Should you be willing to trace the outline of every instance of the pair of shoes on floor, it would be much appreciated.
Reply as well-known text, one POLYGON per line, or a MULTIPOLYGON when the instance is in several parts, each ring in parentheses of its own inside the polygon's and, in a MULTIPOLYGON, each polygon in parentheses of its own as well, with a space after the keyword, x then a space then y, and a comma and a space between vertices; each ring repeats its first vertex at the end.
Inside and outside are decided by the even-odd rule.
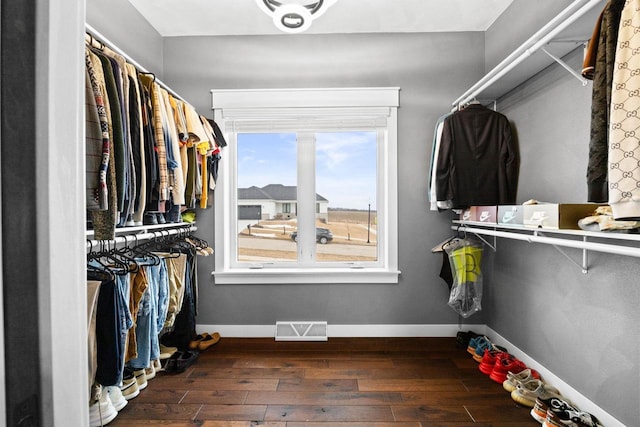
POLYGON ((147 380, 150 380, 156 377, 157 372, 161 370, 161 364, 159 360, 157 359, 153 359, 150 363, 149 367, 145 368, 145 375, 147 380))
POLYGON ((480 335, 472 331, 463 332, 465 331, 459 331, 456 336, 456 346, 459 348, 468 348, 469 344, 471 340, 476 338, 480 335))
POLYGON ((138 369, 132 368, 129 366, 125 366, 123 373, 123 377, 121 391, 126 400, 132 399, 139 395, 140 391, 144 390, 148 385, 147 377, 145 368, 138 369))
POLYGON ((128 404, 128 400, 123 396, 122 391, 120 387, 116 385, 111 385, 113 386, 109 386, 102 388, 105 390, 115 409, 119 412, 128 404))
POLYGON ((600 421, 593 415, 578 408, 569 401, 558 395, 543 396, 537 397, 535 405, 531 411, 531 416, 545 427, 602 427, 600 421))
POLYGON ((509 353, 503 352, 502 356, 496 358, 495 364, 489 376, 491 380, 500 384, 503 384, 509 373, 513 374, 517 374, 528 368, 522 361, 509 353))
POLYGON ((135 378, 138 385, 139 390, 144 390, 148 385, 148 383, 145 368, 140 368, 142 369, 134 369, 133 372, 135 378))
POLYGON ((492 344, 490 340, 485 336, 478 336, 474 338, 471 338, 467 347, 467 352, 474 357, 479 350, 483 356, 485 349, 492 349, 492 344))
POLYGON ((89 410, 90 426, 93 427, 103 426, 108 424, 114 420, 117 416, 118 412, 114 406, 106 389, 99 384, 94 384, 91 391, 91 396, 89 406, 89 410))
POLYGON ((490 379, 498 383, 503 384, 509 373, 516 374, 526 369, 526 365, 521 361, 507 352, 499 350, 485 350, 485 353, 479 365, 479 370, 490 377, 490 379))
POLYGON ((507 372, 506 378, 503 382, 503 388, 510 393, 514 391, 518 384, 524 383, 529 381, 533 379, 541 379, 540 374, 535 370, 527 368, 517 373, 511 372, 507 372))
POLYGON ((166 359, 164 366, 164 371, 168 373, 182 373, 197 360, 199 353, 196 351, 186 350, 188 351, 178 351, 173 354, 169 359, 166 359))
POLYGON ((479 363, 481 362, 486 350, 493 351, 498 351, 507 352, 506 348, 497 345, 492 342, 488 337, 484 336, 480 336, 471 339, 467 348, 468 353, 472 354, 474 360, 479 363))
MULTIPOLYGON (((533 378, 527 381, 517 383, 515 389, 511 392, 511 396, 514 401, 519 404, 530 408, 534 408, 537 401, 545 402, 554 397, 561 397, 559 390, 552 386, 547 384, 541 380, 533 378)), ((546 406, 543 410, 540 406, 540 412, 544 411, 546 417, 546 406)))
POLYGON ((196 337, 191 341, 188 346, 190 350, 197 350, 201 352, 206 350, 212 346, 218 343, 220 339, 220 335, 217 331, 212 334, 206 333, 196 335, 196 337))
POLYGON ((140 389, 138 385, 136 378, 131 371, 125 370, 123 376, 122 385, 120 388, 122 396, 128 401, 136 397, 140 394, 140 389))

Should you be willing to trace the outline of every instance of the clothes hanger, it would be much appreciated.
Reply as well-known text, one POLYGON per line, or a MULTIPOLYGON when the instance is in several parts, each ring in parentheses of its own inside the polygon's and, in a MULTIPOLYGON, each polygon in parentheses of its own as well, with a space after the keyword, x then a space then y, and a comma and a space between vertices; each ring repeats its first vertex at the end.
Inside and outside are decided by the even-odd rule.
POLYGON ((129 270, 129 266, 110 253, 111 250, 107 247, 105 241, 100 242, 100 251, 93 251, 93 246, 87 256, 87 265, 92 267, 93 270, 97 269, 107 271, 114 275, 122 275, 127 274, 129 270))
POLYGON ((123 247, 119 249, 116 248, 114 242, 114 249, 112 249, 111 254, 115 257, 119 259, 124 263, 129 265, 129 272, 134 273, 138 272, 139 266, 132 253, 128 245, 128 236, 124 234, 125 243, 123 247))
POLYGON ((142 258, 144 265, 152 265, 156 266, 160 264, 161 261, 159 256, 150 251, 146 250, 146 244, 138 245, 138 239, 136 235, 134 235, 135 245, 130 249, 134 255, 142 258))

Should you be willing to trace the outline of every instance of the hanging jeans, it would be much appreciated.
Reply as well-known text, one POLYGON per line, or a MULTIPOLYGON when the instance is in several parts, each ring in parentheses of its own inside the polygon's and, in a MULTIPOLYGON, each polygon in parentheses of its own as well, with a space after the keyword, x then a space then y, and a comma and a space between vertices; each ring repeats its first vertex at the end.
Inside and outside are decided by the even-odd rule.
MULTIPOLYGON (((156 266, 149 266, 150 275, 156 279, 157 287, 157 301, 156 324, 157 336, 161 333, 168 312, 169 304, 169 280, 167 259, 161 258, 160 264, 156 266)), ((159 352, 157 356, 159 358, 159 352)))
POLYGON ((119 356, 122 363, 122 368, 119 373, 119 378, 118 385, 121 383, 123 372, 126 348, 127 342, 127 338, 129 331, 134 325, 129 305, 130 287, 130 274, 125 274, 116 276, 117 289, 116 296, 116 305, 118 312, 118 320, 119 332, 118 336, 119 340, 119 356))
POLYGON ((159 332, 160 316, 163 324, 164 320, 162 312, 166 313, 168 294, 167 273, 165 260, 162 258, 159 265, 149 265, 141 266, 144 270, 148 285, 143 294, 138 307, 135 332, 136 342, 137 357, 130 359, 127 364, 132 368, 136 370, 145 368, 149 366, 151 360, 158 359, 160 354, 159 345, 159 332))
POLYGON ((150 355, 151 347, 151 334, 150 321, 152 313, 152 301, 151 294, 153 286, 150 279, 149 286, 145 290, 140 301, 135 328, 136 343, 137 357, 128 361, 128 366, 135 370, 143 369, 148 367, 151 359, 150 355))

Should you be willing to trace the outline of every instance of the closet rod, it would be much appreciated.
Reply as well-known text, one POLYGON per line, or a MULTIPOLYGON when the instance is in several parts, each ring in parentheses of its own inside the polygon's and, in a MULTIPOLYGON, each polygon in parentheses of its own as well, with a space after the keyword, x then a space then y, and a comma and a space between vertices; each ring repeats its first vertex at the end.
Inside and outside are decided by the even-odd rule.
POLYGON ((156 77, 155 74, 149 71, 128 55, 113 43, 100 33, 92 27, 89 24, 85 23, 85 31, 92 37, 97 41, 108 47, 125 58, 130 63, 136 67, 140 72, 147 74, 153 74, 156 82, 174 96, 185 102, 188 102, 179 95, 172 89, 166 84, 156 77))
POLYGON ((197 226, 192 225, 173 228, 169 228, 151 232, 136 234, 132 234, 120 236, 116 236, 114 240, 91 240, 87 239, 86 246, 87 249, 98 248, 105 245, 110 246, 123 243, 127 244, 132 243, 138 243, 158 238, 160 238, 183 233, 189 233, 197 230, 197 226))
POLYGON ((597 5, 602 3, 602 0, 576 0, 561 12, 553 19, 538 31, 495 67, 451 104, 455 107, 467 103, 502 77, 508 72, 523 61, 530 56, 542 46, 550 41, 559 33, 568 27, 574 22, 597 5))

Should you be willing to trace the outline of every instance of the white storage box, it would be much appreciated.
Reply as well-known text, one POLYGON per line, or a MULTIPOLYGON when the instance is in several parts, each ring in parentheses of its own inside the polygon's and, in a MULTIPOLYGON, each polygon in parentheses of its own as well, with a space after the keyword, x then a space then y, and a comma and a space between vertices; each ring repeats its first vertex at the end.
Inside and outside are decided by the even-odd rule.
POLYGON ((523 217, 524 207, 521 205, 504 205, 498 206, 497 219, 497 224, 512 225, 523 225, 524 215, 523 217))

